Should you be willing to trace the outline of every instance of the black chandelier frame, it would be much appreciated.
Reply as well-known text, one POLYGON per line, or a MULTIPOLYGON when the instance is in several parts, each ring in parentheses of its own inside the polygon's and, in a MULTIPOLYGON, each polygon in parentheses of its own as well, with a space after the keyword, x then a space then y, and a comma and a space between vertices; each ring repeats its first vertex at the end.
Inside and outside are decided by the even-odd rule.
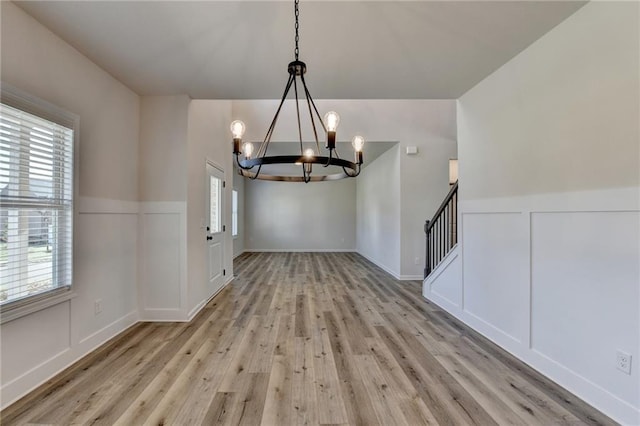
POLYGON ((307 68, 305 63, 299 60, 299 25, 298 21, 299 13, 299 0, 294 0, 295 22, 295 60, 289 63, 287 68, 289 76, 280 102, 272 121, 254 159, 247 155, 241 160, 242 149, 241 144, 241 137, 234 136, 233 143, 233 150, 240 175, 253 179, 276 181, 301 182, 312 182, 338 180, 348 177, 355 177, 360 174, 363 158, 361 148, 355 150, 355 162, 340 158, 336 146, 336 131, 328 129, 323 120, 308 89, 304 76, 307 68), (267 156, 268 148, 282 108, 292 86, 294 90, 300 155, 287 155, 267 156), (311 155, 309 149, 305 152, 303 142, 300 112, 301 108, 298 91, 299 87, 298 79, 300 80, 310 119, 317 151, 311 155), (302 176, 290 176, 269 174, 262 171, 263 165, 290 164, 300 165, 302 169, 302 176), (312 164, 318 164, 325 168, 331 166, 336 166, 342 168, 342 173, 312 176, 312 164), (315 118, 317 118, 320 125, 326 134, 326 143, 325 147, 328 151, 328 156, 320 156, 320 145, 315 118))

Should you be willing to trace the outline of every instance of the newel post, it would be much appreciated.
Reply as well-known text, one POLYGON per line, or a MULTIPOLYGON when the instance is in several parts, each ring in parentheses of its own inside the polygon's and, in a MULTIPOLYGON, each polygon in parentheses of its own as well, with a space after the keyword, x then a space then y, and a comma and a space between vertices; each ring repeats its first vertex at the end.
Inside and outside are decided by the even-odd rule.
POLYGON ((430 260, 431 256, 430 251, 430 246, 429 242, 430 238, 430 232, 431 232, 429 228, 430 222, 430 220, 426 220, 425 223, 424 227, 424 231, 426 235, 426 242, 425 259, 424 278, 425 278, 430 274, 431 270, 431 264, 430 260))

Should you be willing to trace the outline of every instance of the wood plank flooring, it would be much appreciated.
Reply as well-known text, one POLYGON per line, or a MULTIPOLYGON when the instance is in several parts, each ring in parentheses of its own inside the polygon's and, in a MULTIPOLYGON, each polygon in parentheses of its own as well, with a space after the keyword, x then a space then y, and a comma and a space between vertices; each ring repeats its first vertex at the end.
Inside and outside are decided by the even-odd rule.
POLYGON ((114 339, 0 413, 2 424, 181 425, 218 424, 241 425, 582 425, 607 425, 616 423, 565 390, 557 386, 422 298, 420 281, 398 281, 362 257, 353 253, 246 253, 235 260, 236 278, 189 323, 141 323, 114 339))

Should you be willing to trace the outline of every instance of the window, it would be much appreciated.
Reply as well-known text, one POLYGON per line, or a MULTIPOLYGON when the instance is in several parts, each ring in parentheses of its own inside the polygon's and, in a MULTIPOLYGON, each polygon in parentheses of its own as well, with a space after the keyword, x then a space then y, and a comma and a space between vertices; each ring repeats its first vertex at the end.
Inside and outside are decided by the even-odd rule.
POLYGON ((235 189, 232 192, 232 236, 234 237, 238 236, 238 193, 235 189))
POLYGON ((3 89, 0 110, 0 304, 3 322, 61 301, 63 292, 69 294, 72 281, 73 209, 73 169, 74 129, 77 119, 62 111, 41 101, 3 89))
POLYGON ((219 233, 222 229, 222 219, 220 214, 221 206, 221 193, 222 181, 220 178, 213 176, 209 176, 210 182, 209 186, 210 188, 210 196, 209 201, 210 205, 209 209, 210 213, 209 224, 209 233, 219 233))

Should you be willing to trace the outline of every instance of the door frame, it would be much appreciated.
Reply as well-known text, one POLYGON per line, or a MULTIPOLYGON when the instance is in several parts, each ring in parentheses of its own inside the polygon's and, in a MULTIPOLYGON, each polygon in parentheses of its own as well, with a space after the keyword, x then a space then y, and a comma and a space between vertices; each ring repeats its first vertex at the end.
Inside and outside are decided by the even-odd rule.
MULTIPOLYGON (((210 187, 208 166, 216 170, 221 174, 223 184, 221 194, 221 202, 222 206, 221 211, 221 217, 220 222, 223 228, 221 245, 222 245, 222 266, 223 272, 226 268, 227 254, 226 256, 227 242, 226 221, 227 217, 226 210, 228 202, 227 201, 226 173, 223 167, 218 163, 210 159, 206 159, 205 164, 205 211, 206 223, 208 223, 211 218, 206 216, 210 214, 210 187)), ((209 246, 208 241, 205 237, 204 246, 204 250, 207 260, 206 285, 209 285, 210 272, 209 265, 209 252, 208 254, 209 246)), ((212 297, 224 288, 228 281, 227 276, 223 274, 222 283, 221 287, 209 296, 212 297)), ((207 230, 205 235, 208 236, 209 232, 207 230)))

